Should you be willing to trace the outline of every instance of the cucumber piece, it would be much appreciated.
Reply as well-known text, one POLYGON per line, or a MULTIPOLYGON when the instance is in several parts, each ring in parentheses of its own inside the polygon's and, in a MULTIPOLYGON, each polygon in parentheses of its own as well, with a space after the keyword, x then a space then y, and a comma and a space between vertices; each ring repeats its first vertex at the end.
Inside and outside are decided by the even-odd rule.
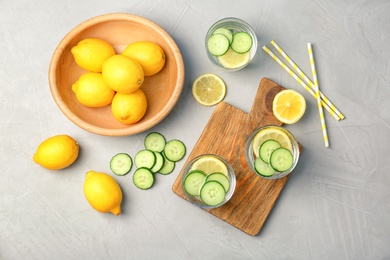
POLYGON ((164 158, 164 163, 162 167, 158 172, 159 173, 165 175, 169 174, 174 171, 175 166, 175 162, 173 162, 166 158, 165 154, 163 152, 162 154, 164 158))
POLYGON ((205 182, 202 186, 200 192, 200 197, 202 201, 206 204, 210 206, 215 206, 221 203, 222 203, 225 198, 226 194, 226 192, 222 184, 216 181, 212 180, 211 181, 205 182))
POLYGON ((228 50, 230 46, 230 43, 227 37, 222 34, 212 34, 209 38, 207 42, 207 48, 210 54, 214 55, 215 56, 220 56, 226 53, 228 50))
POLYGON ((136 187, 140 189, 144 190, 148 189, 152 187, 154 183, 154 175, 151 171, 151 170, 147 168, 141 167, 142 168, 138 168, 134 173, 133 178, 133 182, 136 187))
POLYGON ((128 154, 124 153, 119 153, 115 155, 114 155, 111 160, 110 163, 110 168, 113 173, 117 175, 122 176, 126 174, 131 170, 133 163, 132 159, 128 154))
POLYGON ((174 139, 167 142, 164 149, 164 153, 168 160, 175 162, 179 161, 180 160, 185 156, 186 152, 186 147, 182 141, 175 139, 174 139))
POLYGON ((286 171, 292 167, 294 159, 292 154, 291 151, 285 148, 281 147, 282 148, 278 148, 273 151, 270 157, 270 163, 273 169, 274 168, 277 172, 282 172, 286 171))
POLYGON ((222 27, 218 28, 212 33, 215 34, 221 34, 225 36, 229 41, 229 44, 231 44, 233 39, 233 35, 232 31, 226 28, 222 27))
POLYGON ((164 149, 166 142, 166 141, 165 137, 161 134, 157 132, 151 132, 145 137, 144 141, 144 145, 146 149, 156 152, 162 152, 164 149))
POLYGON ((276 149, 281 147, 280 143, 272 139, 269 139, 262 143, 259 149, 259 155, 262 160, 267 163, 269 163, 271 153, 276 149))
POLYGON ((198 170, 194 170, 190 172, 189 172, 185 178, 184 181, 184 188, 187 193, 193 196, 198 196, 200 193, 200 189, 202 186, 206 177, 206 174, 202 171, 198 170))
POLYGON ((154 152, 154 153, 156 157, 156 161, 154 165, 151 169, 152 172, 155 173, 159 171, 160 171, 164 164, 164 160, 165 160, 162 154, 158 152, 154 152))
POLYGON ((205 182, 213 180, 218 182, 223 185, 224 188, 226 192, 229 191, 230 187, 230 182, 228 178, 225 174, 217 172, 210 174, 206 177, 205 182))
POLYGON ((262 176, 269 177, 275 174, 276 172, 276 171, 270 164, 265 162, 259 157, 258 156, 255 160, 254 165, 255 170, 258 174, 262 176))
POLYGON ((150 169, 155 165, 156 161, 156 156, 153 151, 146 149, 142 150, 140 150, 136 155, 134 159, 135 164, 137 168, 145 167, 146 168, 150 169))
POLYGON ((251 49, 253 42, 253 40, 251 36, 246 32, 238 32, 233 35, 233 40, 231 44, 231 46, 232 50, 236 52, 241 54, 246 53, 251 49))

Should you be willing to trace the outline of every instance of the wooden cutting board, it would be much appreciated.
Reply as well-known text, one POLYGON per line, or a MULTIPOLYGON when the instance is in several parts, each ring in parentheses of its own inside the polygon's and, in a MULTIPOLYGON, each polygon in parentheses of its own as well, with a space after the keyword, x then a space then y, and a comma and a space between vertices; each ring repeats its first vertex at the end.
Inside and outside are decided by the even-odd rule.
MULTIPOLYGON (((275 118, 272 112, 272 101, 276 94, 285 88, 266 78, 262 78, 251 111, 249 114, 239 109, 224 102, 219 103, 216 107, 194 148, 186 161, 185 165, 195 157, 199 155, 212 153, 220 156, 229 162, 235 171, 236 177, 236 189, 231 199, 224 205, 215 209, 205 210, 250 235, 257 235, 261 229, 281 192, 287 180, 288 176, 277 180, 267 180, 260 177, 251 171, 246 162, 244 151, 245 145, 247 139, 254 129, 266 125, 279 125, 283 124, 275 118)), ((184 168, 183 167, 172 187, 173 192, 187 201, 181 186, 181 180, 184 168)))

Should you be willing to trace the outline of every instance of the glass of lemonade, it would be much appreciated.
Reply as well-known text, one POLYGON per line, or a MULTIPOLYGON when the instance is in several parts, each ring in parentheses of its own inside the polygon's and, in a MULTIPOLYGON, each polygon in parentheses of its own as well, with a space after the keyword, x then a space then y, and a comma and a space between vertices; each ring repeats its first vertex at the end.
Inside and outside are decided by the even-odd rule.
POLYGON ((262 177, 268 179, 279 179, 291 173, 297 164, 300 155, 299 146, 294 136, 287 130, 278 126, 269 125, 257 129, 251 134, 247 140, 245 150, 246 161, 253 172, 262 177))
POLYGON ((219 68, 228 71, 236 71, 241 69, 248 65, 255 55, 257 50, 257 38, 255 32, 249 24, 242 20, 237 18, 229 17, 230 18, 225 18, 218 21, 211 26, 206 35, 205 41, 206 53, 211 62, 219 68))
POLYGON ((234 192, 236 184, 236 178, 234 170, 228 162, 219 156, 211 154, 203 154, 193 159, 185 166, 182 178, 182 188, 187 199, 192 203, 202 208, 210 209, 222 206, 231 198, 234 192))

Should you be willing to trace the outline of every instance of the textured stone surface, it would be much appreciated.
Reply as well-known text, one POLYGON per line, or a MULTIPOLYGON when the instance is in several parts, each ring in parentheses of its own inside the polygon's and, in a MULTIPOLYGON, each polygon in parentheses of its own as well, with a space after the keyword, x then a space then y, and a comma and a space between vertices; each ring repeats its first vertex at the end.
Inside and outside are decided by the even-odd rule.
POLYGON ((276 1, 162 1, 158 0, 138 1, 66 1, 2 1, 0 12, 0 161, 0 259, 274 259, 382 259, 390 256, 390 147, 390 6, 386 0, 276 1), (227 87, 226 102, 246 112, 250 111, 260 80, 267 77, 284 87, 299 90, 307 99, 307 112, 297 124, 287 126, 304 148, 299 164, 287 183, 260 233, 253 237, 190 204, 173 193, 171 187, 186 160, 178 162, 174 172, 167 176, 157 175, 155 186, 147 191, 138 190, 132 183, 132 173, 122 177, 114 176, 121 186, 124 194, 123 211, 120 216, 98 213, 91 208, 85 199, 82 190, 85 173, 90 169, 110 173, 109 160, 117 152, 127 152, 132 156, 143 147, 143 139, 147 133, 124 137, 108 137, 92 134, 74 125, 60 111, 53 100, 48 86, 48 69, 52 53, 63 37, 78 24, 97 15, 116 12, 132 13, 149 19, 160 25, 174 38, 182 52, 186 70, 186 85, 178 103, 170 115, 151 130, 161 132, 169 139, 177 138, 185 142, 189 152, 193 148, 214 109, 201 106, 193 99, 190 86, 193 80, 202 73, 215 72, 225 80, 227 87), (256 31, 259 42, 258 52, 251 64, 241 71, 232 73, 220 71, 209 62, 205 53, 204 38, 208 28, 218 19, 233 16, 246 20, 256 31), (262 50, 263 44, 271 48, 270 40, 275 40, 311 79, 306 43, 312 42, 320 88, 347 118, 338 122, 325 112, 330 144, 329 148, 324 147, 316 102, 305 90, 262 50), (63 133, 69 134, 79 141, 81 148, 80 157, 72 167, 56 172, 50 172, 33 163, 32 156, 40 142, 50 136, 63 133))

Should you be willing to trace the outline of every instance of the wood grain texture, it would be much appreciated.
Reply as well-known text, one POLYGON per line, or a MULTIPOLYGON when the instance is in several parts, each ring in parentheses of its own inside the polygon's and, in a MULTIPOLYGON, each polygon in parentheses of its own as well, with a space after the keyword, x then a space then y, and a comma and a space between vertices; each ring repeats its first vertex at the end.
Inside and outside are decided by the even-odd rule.
MULTIPOLYGON (((185 165, 196 156, 208 153, 212 153, 220 156, 229 162, 235 171, 236 177, 236 189, 231 199, 224 205, 215 209, 205 210, 250 235, 257 235, 260 231, 284 186, 286 183, 288 176, 277 180, 267 180, 260 177, 253 173, 246 162, 244 150, 246 141, 249 136, 255 129, 265 125, 279 125, 283 124, 275 118, 272 112, 272 103, 274 96, 284 88, 264 77, 261 81, 250 114, 246 113, 224 102, 217 105, 194 148, 186 161, 185 165)), ((181 185, 181 178, 184 168, 183 168, 174 183, 172 189, 174 193, 186 200, 181 185)))

